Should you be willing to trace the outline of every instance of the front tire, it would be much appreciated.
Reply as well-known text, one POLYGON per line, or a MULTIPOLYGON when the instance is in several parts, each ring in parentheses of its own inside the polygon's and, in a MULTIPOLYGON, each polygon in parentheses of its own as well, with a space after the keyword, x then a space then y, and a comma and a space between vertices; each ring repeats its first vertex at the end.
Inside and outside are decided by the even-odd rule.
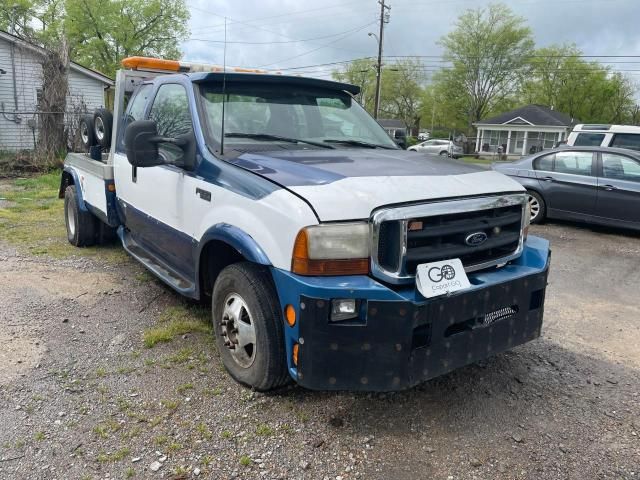
POLYGON ((232 377, 240 383, 260 391, 266 391, 285 385, 289 380, 286 358, 283 327, 284 323, 280 306, 270 273, 265 267, 249 262, 241 262, 226 267, 219 275, 214 285, 212 297, 212 316, 217 345, 223 364, 232 377))
POLYGON ((75 185, 69 185, 65 191, 65 202, 64 206, 65 214, 65 219, 68 241, 73 245, 77 247, 84 247, 94 245, 96 240, 96 219, 89 211, 79 209, 79 200, 75 185))
POLYGON ((530 220, 532 224, 538 224, 543 222, 546 216, 546 205, 542 196, 538 193, 532 190, 528 190, 528 202, 531 216, 531 220, 530 220))
POLYGON ((448 152, 446 151, 441 151, 439 154, 439 156, 444 157, 448 157, 448 152))

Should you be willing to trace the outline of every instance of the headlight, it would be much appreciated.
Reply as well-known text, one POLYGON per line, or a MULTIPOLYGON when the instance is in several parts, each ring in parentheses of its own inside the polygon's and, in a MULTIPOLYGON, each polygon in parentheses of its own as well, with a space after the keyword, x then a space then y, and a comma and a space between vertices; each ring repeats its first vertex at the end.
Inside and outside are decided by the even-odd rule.
POLYGON ((369 223, 352 223, 326 224, 307 227, 301 230, 298 234, 295 241, 292 258, 292 272, 302 275, 346 275, 367 274, 369 270, 369 254, 370 232, 369 223))

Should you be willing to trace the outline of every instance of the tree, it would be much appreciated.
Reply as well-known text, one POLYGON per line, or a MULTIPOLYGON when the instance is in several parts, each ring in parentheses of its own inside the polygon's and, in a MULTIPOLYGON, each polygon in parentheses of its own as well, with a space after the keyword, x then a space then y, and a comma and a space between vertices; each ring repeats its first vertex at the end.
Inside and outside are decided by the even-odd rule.
POLYGON ((492 4, 487 8, 468 10, 460 16, 453 31, 443 37, 438 43, 444 48, 444 59, 453 65, 436 74, 435 80, 442 99, 452 111, 459 122, 464 123, 470 133, 473 124, 495 111, 505 102, 510 100, 517 91, 528 67, 528 60, 534 47, 531 30, 524 23, 524 19, 517 16, 504 4, 492 4))
MULTIPOLYGON (((380 110, 382 117, 396 118, 402 120, 409 129, 418 128, 420 120, 424 78, 422 65, 417 59, 407 59, 383 66, 382 74, 380 110)), ((334 79, 357 85, 361 88, 360 94, 355 98, 371 113, 374 107, 376 80, 375 64, 371 58, 353 60, 344 70, 332 72, 334 79)))
POLYGON ((335 80, 352 84, 360 87, 360 92, 356 98, 361 105, 370 112, 373 112, 374 104, 376 78, 375 65, 372 59, 368 58, 363 58, 354 60, 347 65, 344 70, 333 71, 332 75, 335 80))
POLYGON ((574 45, 562 45, 543 48, 536 51, 529 61, 530 66, 529 75, 522 87, 523 103, 536 103, 548 106, 567 114, 577 121, 589 123, 617 123, 632 122, 635 103, 635 87, 628 78, 619 73, 611 73, 609 68, 597 62, 587 62, 581 58, 582 52, 574 45))
POLYGON ((189 18, 189 12, 183 0, 109 0, 66 0, 63 28, 69 40, 72 59, 112 76, 124 57, 139 55, 175 58, 180 58, 179 42, 188 36, 187 22, 189 18))
POLYGON ((423 99, 424 70, 418 59, 406 59, 384 67, 382 73, 380 110, 383 117, 401 119, 409 130, 418 130, 420 126, 422 97, 423 99))

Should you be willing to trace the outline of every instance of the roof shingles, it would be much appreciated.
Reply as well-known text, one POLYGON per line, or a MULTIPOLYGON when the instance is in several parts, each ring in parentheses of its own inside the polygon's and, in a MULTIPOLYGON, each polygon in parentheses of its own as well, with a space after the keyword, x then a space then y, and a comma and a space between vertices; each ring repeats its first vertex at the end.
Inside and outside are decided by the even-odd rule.
POLYGON ((490 118, 481 120, 478 124, 500 125, 505 124, 519 117, 536 126, 569 126, 577 122, 570 116, 542 105, 530 104, 490 118))

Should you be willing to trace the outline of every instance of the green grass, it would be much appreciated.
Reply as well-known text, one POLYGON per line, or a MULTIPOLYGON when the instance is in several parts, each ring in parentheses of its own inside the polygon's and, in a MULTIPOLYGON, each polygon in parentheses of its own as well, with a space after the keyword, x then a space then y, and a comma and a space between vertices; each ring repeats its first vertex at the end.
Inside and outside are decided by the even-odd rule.
MULTIPOLYGON (((179 305, 177 306, 169 307, 162 313, 156 326, 146 329, 143 334, 143 342, 146 347, 150 348, 160 343, 172 341, 175 337, 189 333, 211 333, 210 319, 207 310, 200 307, 179 305)), ((179 352, 176 358, 170 360, 178 364, 182 358, 179 352)))
POLYGON ((127 446, 112 453, 104 453, 102 452, 98 454, 97 459, 99 463, 106 463, 117 462, 122 460, 130 454, 130 450, 127 446))
POLYGON ((62 258, 74 255, 91 256, 99 255, 103 259, 117 263, 122 263, 128 258, 122 248, 116 244, 107 246, 80 248, 74 247, 67 242, 64 218, 64 200, 58 198, 61 175, 59 171, 30 178, 4 182, 0 184, 0 197, 3 201, 0 210, 0 240, 15 246, 19 249, 37 255, 46 255, 57 258, 62 258))
POLYGON ((269 426, 265 424, 261 424, 257 426, 256 431, 256 435, 261 436, 270 436, 274 434, 274 429, 269 426))
POLYGON ((464 156, 458 159, 458 160, 466 163, 479 164, 487 165, 488 166, 495 161, 490 159, 486 159, 476 158, 472 156, 464 156))
POLYGON ((252 461, 251 458, 245 455, 244 455, 240 457, 239 461, 240 465, 244 466, 248 466, 251 465, 252 461))

